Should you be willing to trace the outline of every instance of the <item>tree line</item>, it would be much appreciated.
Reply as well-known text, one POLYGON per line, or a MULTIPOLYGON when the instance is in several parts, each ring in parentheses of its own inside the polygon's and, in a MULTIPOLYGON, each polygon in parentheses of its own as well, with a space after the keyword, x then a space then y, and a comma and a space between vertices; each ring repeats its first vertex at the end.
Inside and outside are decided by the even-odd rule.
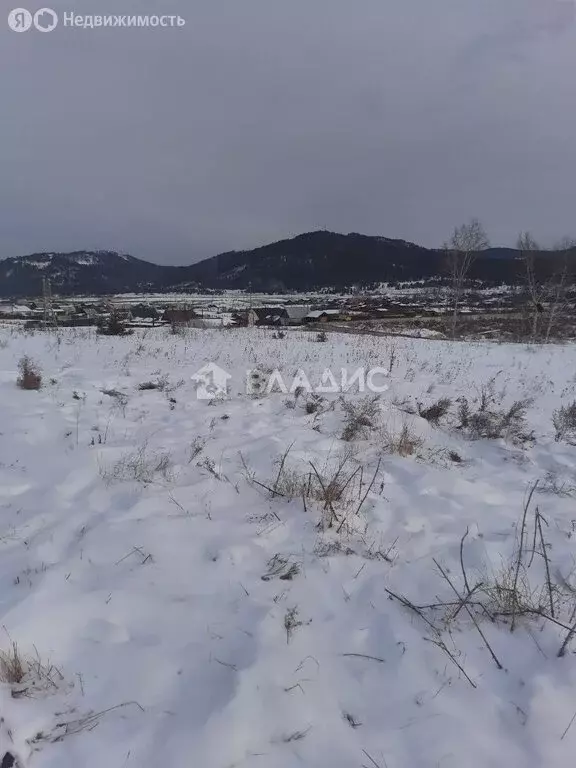
MULTIPOLYGON (((574 272, 576 240, 566 237, 551 248, 542 247, 528 231, 519 233, 517 246, 523 265, 523 280, 528 298, 528 312, 530 319, 530 338, 548 342, 555 326, 570 307, 569 292, 574 282, 574 272)), ((455 228, 448 242, 444 244, 445 258, 445 269, 450 280, 452 317, 451 322, 452 337, 456 337, 461 306, 467 282, 472 266, 481 253, 491 247, 489 238, 481 222, 474 217, 469 222, 455 228)))

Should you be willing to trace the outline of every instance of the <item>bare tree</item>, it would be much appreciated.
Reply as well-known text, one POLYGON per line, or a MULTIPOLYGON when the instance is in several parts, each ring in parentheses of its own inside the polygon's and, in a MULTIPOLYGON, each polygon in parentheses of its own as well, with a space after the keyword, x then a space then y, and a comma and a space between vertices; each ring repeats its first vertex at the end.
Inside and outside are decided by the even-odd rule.
POLYGON ((452 337, 456 336, 459 309, 467 277, 471 267, 480 252, 490 247, 489 240, 483 227, 478 219, 471 219, 470 222, 455 229, 449 242, 445 246, 447 268, 451 279, 452 301, 452 337))
POLYGON ((518 238, 517 247, 521 254, 524 263, 526 286, 530 303, 531 321, 531 336, 533 341, 537 339, 538 335, 538 328, 540 316, 543 312, 543 303, 545 295, 544 287, 538 273, 538 267, 539 257, 543 251, 529 232, 521 232, 518 238))
POLYGON ((531 309, 531 338, 535 342, 539 337, 548 342, 555 327, 569 305, 568 296, 571 281, 570 252, 576 245, 575 241, 569 238, 564 238, 550 250, 541 248, 528 231, 520 234, 517 246, 522 255, 525 268, 525 278, 531 309), (540 319, 544 325, 540 327, 540 319))
POLYGON ((548 319, 545 332, 545 341, 548 342, 555 325, 568 307, 568 294, 570 283, 570 251, 576 247, 576 243, 573 239, 565 237, 554 248, 553 270, 547 285, 548 311, 548 319))

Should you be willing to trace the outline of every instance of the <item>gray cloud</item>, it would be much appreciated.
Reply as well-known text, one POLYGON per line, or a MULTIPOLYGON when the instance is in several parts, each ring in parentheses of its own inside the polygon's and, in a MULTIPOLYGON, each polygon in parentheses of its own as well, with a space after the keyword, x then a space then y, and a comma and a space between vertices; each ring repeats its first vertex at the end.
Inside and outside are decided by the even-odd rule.
POLYGON ((454 226, 473 215, 483 219, 495 243, 512 244, 519 229, 530 228, 545 241, 573 231, 573 159, 576 154, 576 109, 573 86, 576 63, 574 4, 571 0, 356 0, 294 0, 281 4, 275 0, 123 0, 104 9, 100 1, 52 0, 57 12, 112 14, 179 13, 188 21, 183 29, 56 30, 45 35, 32 31, 17 35, 0 21, 0 258, 38 250, 110 247, 161 262, 184 263, 227 249, 249 247, 318 227, 400 237, 438 246, 454 226))

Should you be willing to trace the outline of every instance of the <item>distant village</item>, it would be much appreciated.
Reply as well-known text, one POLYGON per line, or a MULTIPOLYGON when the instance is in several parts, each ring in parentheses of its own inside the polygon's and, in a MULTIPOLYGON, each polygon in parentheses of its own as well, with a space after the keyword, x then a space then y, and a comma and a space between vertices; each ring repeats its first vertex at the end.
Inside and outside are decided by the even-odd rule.
POLYGON ((118 297, 108 300, 75 301, 70 299, 59 300, 50 296, 34 300, 0 303, 0 320, 24 321, 28 327, 55 325, 64 327, 103 326, 112 318, 128 327, 149 327, 183 325, 200 328, 216 327, 293 326, 400 317, 430 316, 443 314, 443 309, 425 308, 383 300, 329 299, 323 304, 287 304, 242 307, 238 308, 212 304, 204 305, 200 302, 193 306, 193 302, 180 300, 171 304, 167 302, 125 301, 118 297))
MULTIPOLYGON (((420 286, 376 295, 340 295, 317 293, 285 295, 255 294, 237 291, 191 294, 121 294, 105 297, 70 297, 52 296, 49 281, 45 279, 43 296, 0 302, 0 324, 16 324, 25 330, 73 327, 94 327, 98 334, 110 336, 132 334, 135 329, 164 328, 175 334, 187 328, 208 329, 229 329, 245 327, 264 327, 275 329, 275 337, 284 338, 284 327, 302 328, 318 334, 318 340, 325 340, 326 331, 409 335, 430 338, 441 338, 451 333, 452 311, 449 292, 441 288, 426 289, 420 286)), ((524 338, 530 323, 530 307, 521 292, 505 287, 489 291, 469 290, 458 310, 462 332, 473 338, 524 338)), ((562 322, 557 335, 571 339, 576 331, 576 321, 562 322)))

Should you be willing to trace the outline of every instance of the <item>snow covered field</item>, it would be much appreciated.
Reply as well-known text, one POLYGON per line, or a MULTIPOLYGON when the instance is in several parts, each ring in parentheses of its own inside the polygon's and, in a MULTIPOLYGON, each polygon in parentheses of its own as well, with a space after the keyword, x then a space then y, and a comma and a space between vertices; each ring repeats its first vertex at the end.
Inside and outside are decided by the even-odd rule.
POLYGON ((6 655, 0 667, 0 757, 9 750, 22 768, 362 768, 443 768, 571 766, 576 748, 576 638, 558 658, 575 616, 576 449, 566 435, 556 442, 552 413, 576 398, 576 347, 504 345, 330 334, 325 344, 298 330, 279 340, 262 329, 192 330, 179 337, 157 328, 124 338, 97 337, 90 328, 29 335, 15 329, 0 329, 0 647, 6 655), (362 394, 317 398, 276 393, 261 398, 245 394, 243 379, 246 368, 281 368, 287 375, 302 367, 312 379, 325 369, 390 367, 389 389, 373 404, 362 394), (229 397, 214 401, 199 400, 191 376, 210 361, 232 374, 229 397), (465 421, 464 396, 473 415, 480 407, 482 394, 495 423, 504 413, 500 438, 472 439, 482 420, 465 421), (42 370, 43 386, 38 392, 17 388, 18 361, 27 354, 42 370), (443 397, 453 402, 438 421, 417 414, 443 397), (525 418, 508 410, 514 401, 529 399, 525 418), (14 671, 12 643, 16 643, 23 669, 14 671), (389 594, 419 605, 444 604, 415 610, 389 594))

